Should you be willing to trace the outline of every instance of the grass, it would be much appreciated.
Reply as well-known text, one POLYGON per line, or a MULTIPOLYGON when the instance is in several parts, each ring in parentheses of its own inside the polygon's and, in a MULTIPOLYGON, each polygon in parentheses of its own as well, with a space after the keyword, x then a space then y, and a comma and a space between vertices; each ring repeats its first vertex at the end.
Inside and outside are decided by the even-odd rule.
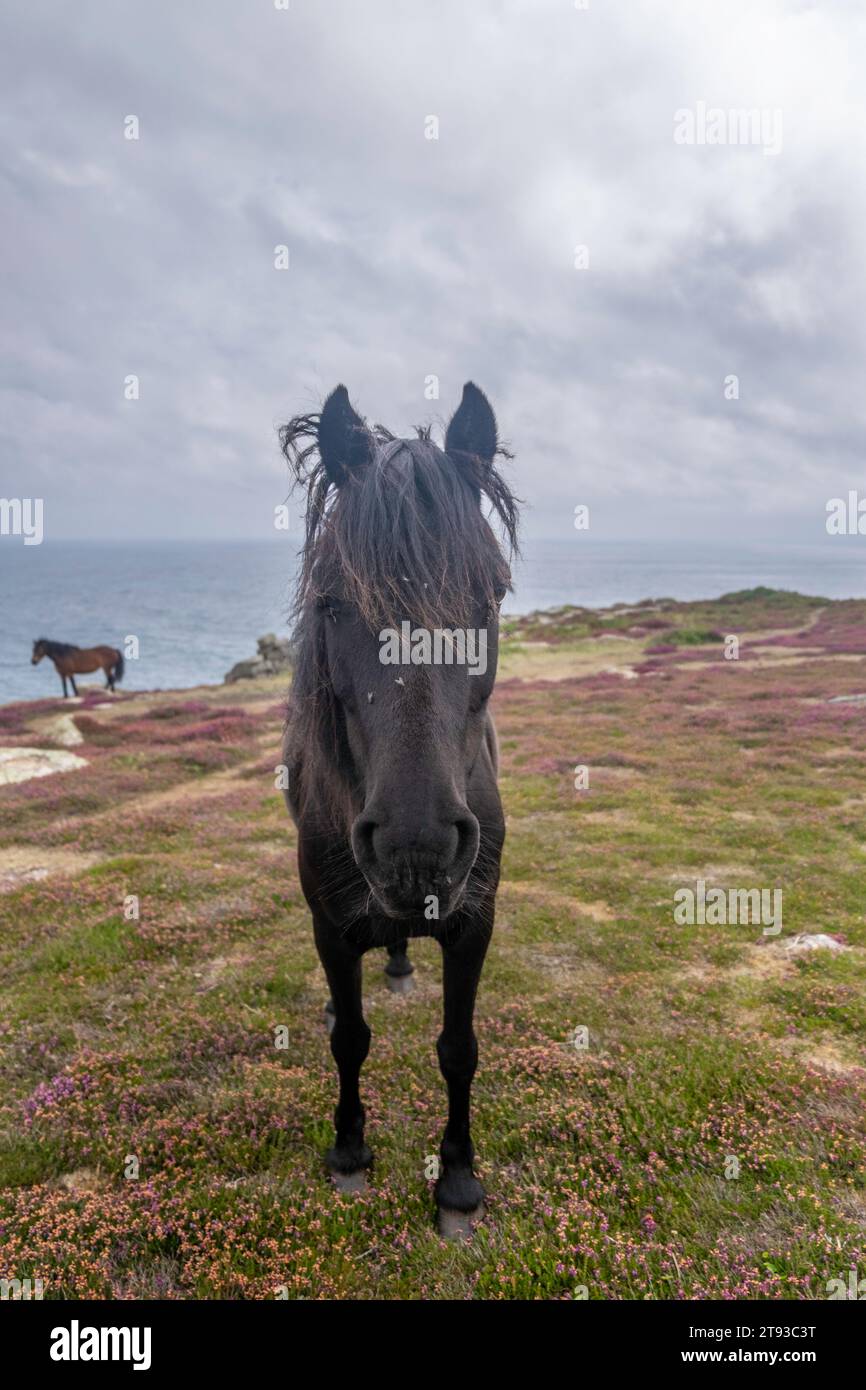
MULTIPOLYGON (((46 1298, 822 1298, 828 1281, 866 1263, 866 939, 862 888, 866 854, 866 704, 830 698, 866 692, 866 607, 756 589, 698 605, 659 600, 599 613, 570 608, 508 621, 495 704, 502 747, 502 790, 509 824, 497 926, 479 997, 474 1133, 490 1211, 468 1247, 444 1243, 432 1227, 431 1175, 446 1108, 434 1049, 441 1009, 441 966, 433 943, 415 945, 417 990, 407 999, 388 992, 378 952, 366 957, 365 1005, 374 1040, 362 1082, 376 1167, 365 1196, 338 1197, 322 1173, 336 1084, 321 1013, 326 992, 296 874, 294 833, 273 783, 280 739, 279 682, 94 701, 75 715, 87 768, 2 789, 0 1007, 3 1083, 0 1111, 0 1276, 44 1279, 46 1298), (773 940, 757 926, 675 926, 673 894, 699 877, 716 886, 782 888, 784 932, 773 940), (797 956, 787 949, 796 932, 831 933, 846 950, 797 956), (43 862, 51 872, 36 882, 3 871, 43 862), (727 660, 719 635, 739 635, 739 659, 727 660), (588 768, 589 787, 575 790, 576 766, 588 768)), ((59 701, 0 709, 3 743, 46 747, 59 701)))

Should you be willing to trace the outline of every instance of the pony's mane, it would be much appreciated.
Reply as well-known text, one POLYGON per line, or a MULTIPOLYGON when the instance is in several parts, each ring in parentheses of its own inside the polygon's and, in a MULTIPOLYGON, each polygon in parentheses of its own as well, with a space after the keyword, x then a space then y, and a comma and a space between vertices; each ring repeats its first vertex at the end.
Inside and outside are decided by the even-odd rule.
POLYGON ((44 646, 46 653, 49 657, 65 655, 72 651, 76 651, 80 649, 76 644, 70 644, 59 642, 40 637, 36 640, 35 646, 41 645, 44 646))
POLYGON ((517 502, 495 465, 470 454, 450 455, 433 444, 429 427, 418 428, 416 439, 397 439, 380 424, 368 429, 373 448, 371 461, 348 475, 339 488, 335 487, 318 453, 318 415, 302 415, 288 422, 280 431, 281 446, 297 483, 307 488, 305 540, 295 606, 295 616, 300 620, 309 606, 334 597, 353 604, 372 630, 407 618, 424 627, 470 624, 474 603, 498 601, 511 586, 510 567, 480 504, 483 493, 502 528, 510 556, 517 553, 517 502))

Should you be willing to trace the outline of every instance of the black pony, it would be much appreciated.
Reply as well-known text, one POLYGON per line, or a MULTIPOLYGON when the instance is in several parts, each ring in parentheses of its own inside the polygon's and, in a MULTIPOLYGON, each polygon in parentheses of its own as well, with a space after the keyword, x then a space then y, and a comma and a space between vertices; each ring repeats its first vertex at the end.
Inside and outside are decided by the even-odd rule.
POLYGON ((498 791, 496 734, 488 706, 496 674, 499 605, 510 585, 510 570, 481 506, 484 493, 516 551, 517 503, 493 464, 498 449, 495 417, 483 392, 468 382, 440 450, 423 430, 416 439, 397 440, 379 426, 370 430, 352 408, 345 387, 337 386, 318 415, 299 416, 281 429, 281 444, 298 480, 309 485, 306 536, 297 601, 296 665, 286 733, 287 803, 297 825, 300 880, 313 917, 316 945, 330 986, 334 1019, 330 1043, 341 1081, 334 1142, 326 1161, 338 1187, 359 1186, 373 1159, 365 1139, 358 1077, 369 1048, 370 1030, 362 1014, 361 957, 370 947, 387 947, 391 975, 409 974, 408 937, 432 936, 441 944, 444 963, 444 1025, 436 1047, 449 1096, 436 1196, 441 1229, 462 1232, 483 1209, 470 1134, 470 1089, 478 1058, 472 1012, 492 927, 505 825, 498 791))

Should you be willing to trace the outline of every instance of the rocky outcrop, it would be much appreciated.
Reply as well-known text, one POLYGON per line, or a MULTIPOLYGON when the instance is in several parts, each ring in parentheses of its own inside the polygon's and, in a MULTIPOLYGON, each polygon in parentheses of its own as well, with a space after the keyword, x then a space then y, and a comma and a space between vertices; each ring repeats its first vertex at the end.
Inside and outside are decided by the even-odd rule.
POLYGON ((88 765, 85 759, 64 750, 44 749, 20 747, 0 747, 0 785, 9 785, 62 772, 70 771, 88 765))
POLYGON ((74 747, 84 743, 84 736, 75 723, 72 714, 63 714, 43 725, 43 732, 53 741, 65 747, 74 747))
POLYGON ((250 679, 282 673, 290 670, 293 664, 292 645, 289 639, 281 639, 270 633, 257 639, 257 657, 236 663, 224 678, 225 683, 233 683, 240 680, 250 679))
POLYGON ((789 954, 799 954, 819 950, 827 950, 833 953, 839 953, 848 949, 845 945, 833 936, 825 933, 798 933, 786 943, 786 949, 789 954))

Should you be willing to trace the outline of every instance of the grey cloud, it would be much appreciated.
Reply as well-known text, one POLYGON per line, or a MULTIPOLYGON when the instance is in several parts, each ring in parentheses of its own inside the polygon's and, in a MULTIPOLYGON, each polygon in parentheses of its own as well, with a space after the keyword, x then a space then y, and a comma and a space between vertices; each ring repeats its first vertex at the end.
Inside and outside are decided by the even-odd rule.
POLYGON ((563 0, 486 0, 395 6, 383 0, 292 0, 287 14, 264 3, 99 1, 68 7, 22 0, 4 7, 0 68, 8 115, 1 149, 5 207, 1 252, 9 286, 0 403, 5 493, 45 496, 47 524, 63 535, 270 535, 272 510, 287 489, 273 429, 290 412, 312 408, 342 379, 362 412, 402 431, 423 418, 447 418, 468 376, 486 387, 515 452, 514 487, 530 501, 529 532, 561 534, 576 502, 591 502, 596 535, 761 530, 780 515, 793 536, 821 530, 825 498, 863 483, 863 397, 863 15, 855 5, 817 8, 789 0, 694 6, 670 0, 593 0, 585 13, 563 0), (673 142, 674 111, 702 101, 723 107, 780 107, 784 118, 784 149, 681 147, 673 142), (124 141, 121 122, 131 112, 141 119, 141 140, 124 141), (721 383, 730 372, 740 377, 740 401, 724 401, 721 383), (141 376, 141 400, 122 400, 126 374, 141 376), (273 269, 275 244, 290 246, 291 270, 273 269), (441 401, 424 400, 427 375, 440 377, 441 401), (589 245, 590 269, 573 268, 576 244, 589 245), (424 140, 425 116, 439 117, 440 140, 424 140))

